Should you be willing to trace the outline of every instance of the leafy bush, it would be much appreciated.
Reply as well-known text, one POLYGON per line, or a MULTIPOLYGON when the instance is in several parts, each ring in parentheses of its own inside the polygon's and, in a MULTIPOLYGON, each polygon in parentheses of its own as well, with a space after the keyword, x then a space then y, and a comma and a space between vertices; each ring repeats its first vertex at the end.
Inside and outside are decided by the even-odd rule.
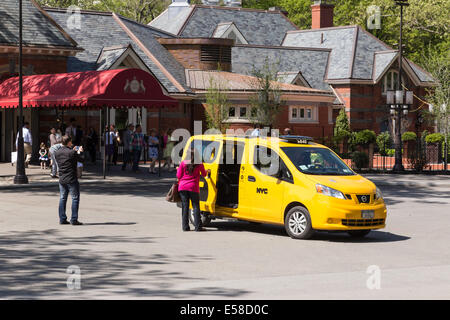
POLYGON ((387 149, 386 155, 391 157, 395 156, 395 149, 387 149))
POLYGON ((417 137, 416 133, 412 132, 408 132, 410 131, 403 133, 402 137, 401 138, 403 142, 409 141, 413 141, 417 139, 417 137))
POLYGON ((369 163, 369 158, 367 154, 365 152, 355 151, 352 155, 352 160, 357 169, 366 168, 368 167, 369 163))
POLYGON ((444 141, 444 135, 443 135, 440 133, 434 133, 430 134, 425 137, 425 141, 428 143, 439 143, 444 141))
POLYGON ((384 156, 387 155, 387 151, 391 146, 391 140, 390 136, 388 132, 383 132, 377 136, 376 141, 379 151, 380 154, 384 156))
POLYGON ((371 143, 374 143, 376 140, 376 136, 375 132, 371 130, 366 129, 358 132, 353 136, 354 142, 357 145, 366 146, 371 143))

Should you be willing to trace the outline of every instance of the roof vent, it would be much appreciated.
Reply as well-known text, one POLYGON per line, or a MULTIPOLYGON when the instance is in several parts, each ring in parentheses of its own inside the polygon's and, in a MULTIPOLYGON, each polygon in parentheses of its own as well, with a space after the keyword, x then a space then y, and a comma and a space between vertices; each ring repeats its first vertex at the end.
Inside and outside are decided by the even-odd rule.
MULTIPOLYGON (((241 7, 242 5, 242 0, 222 0, 223 5, 227 6, 228 7, 241 7)), ((205 5, 213 5, 217 6, 221 5, 221 1, 219 0, 202 0, 202 3, 205 5)))

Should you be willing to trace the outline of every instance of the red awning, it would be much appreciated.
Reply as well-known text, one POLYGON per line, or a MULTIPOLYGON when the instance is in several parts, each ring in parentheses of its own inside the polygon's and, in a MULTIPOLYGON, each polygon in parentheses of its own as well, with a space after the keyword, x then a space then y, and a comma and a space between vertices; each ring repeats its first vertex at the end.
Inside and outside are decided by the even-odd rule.
MULTIPOLYGON (((94 71, 71 73, 29 76, 23 77, 23 107, 92 107, 97 108, 106 106, 116 108, 143 107, 147 108, 178 105, 178 101, 164 94, 158 81, 148 72, 138 69, 117 69, 119 70, 94 71)), ((19 104, 18 100, 19 90, 19 77, 14 77, 6 80, 0 84, 0 108, 17 108, 19 104)))

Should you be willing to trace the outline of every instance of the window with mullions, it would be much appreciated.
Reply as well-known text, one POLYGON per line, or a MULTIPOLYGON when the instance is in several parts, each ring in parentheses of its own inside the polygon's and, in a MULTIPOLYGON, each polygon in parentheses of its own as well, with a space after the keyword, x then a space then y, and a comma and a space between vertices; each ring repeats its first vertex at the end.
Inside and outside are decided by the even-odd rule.
MULTIPOLYGON (((396 70, 389 70, 382 79, 381 85, 382 89, 382 93, 386 95, 387 91, 395 90, 397 89, 398 79, 398 71, 396 70)), ((406 86, 408 87, 407 78, 406 80, 403 76, 402 79, 402 83, 406 86)))

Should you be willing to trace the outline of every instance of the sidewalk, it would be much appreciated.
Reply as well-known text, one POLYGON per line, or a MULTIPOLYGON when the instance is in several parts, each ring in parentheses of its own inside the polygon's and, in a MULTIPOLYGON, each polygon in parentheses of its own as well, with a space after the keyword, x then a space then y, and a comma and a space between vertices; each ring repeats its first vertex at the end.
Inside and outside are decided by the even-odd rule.
MULTIPOLYGON (((149 164, 140 164, 140 172, 136 173, 132 172, 129 165, 126 171, 121 171, 121 165, 111 166, 107 169, 106 179, 103 178, 102 168, 102 163, 95 164, 89 164, 85 165, 82 178, 78 181, 82 184, 110 183, 130 182, 148 180, 175 180, 175 172, 168 172, 166 168, 161 170, 161 177, 156 174, 150 174, 148 171, 149 164)), ((10 163, 0 163, 0 189, 33 188, 38 187, 58 185, 58 179, 51 178, 49 169, 44 170, 39 167, 41 166, 31 165, 26 170, 25 168, 29 183, 24 185, 15 185, 13 182, 16 171, 16 167, 11 165, 10 163)))
POLYGON ((419 187, 424 188, 433 187, 437 187, 450 188, 450 175, 438 175, 416 174, 361 174, 365 177, 373 182, 378 186, 387 186, 410 187, 419 187))

